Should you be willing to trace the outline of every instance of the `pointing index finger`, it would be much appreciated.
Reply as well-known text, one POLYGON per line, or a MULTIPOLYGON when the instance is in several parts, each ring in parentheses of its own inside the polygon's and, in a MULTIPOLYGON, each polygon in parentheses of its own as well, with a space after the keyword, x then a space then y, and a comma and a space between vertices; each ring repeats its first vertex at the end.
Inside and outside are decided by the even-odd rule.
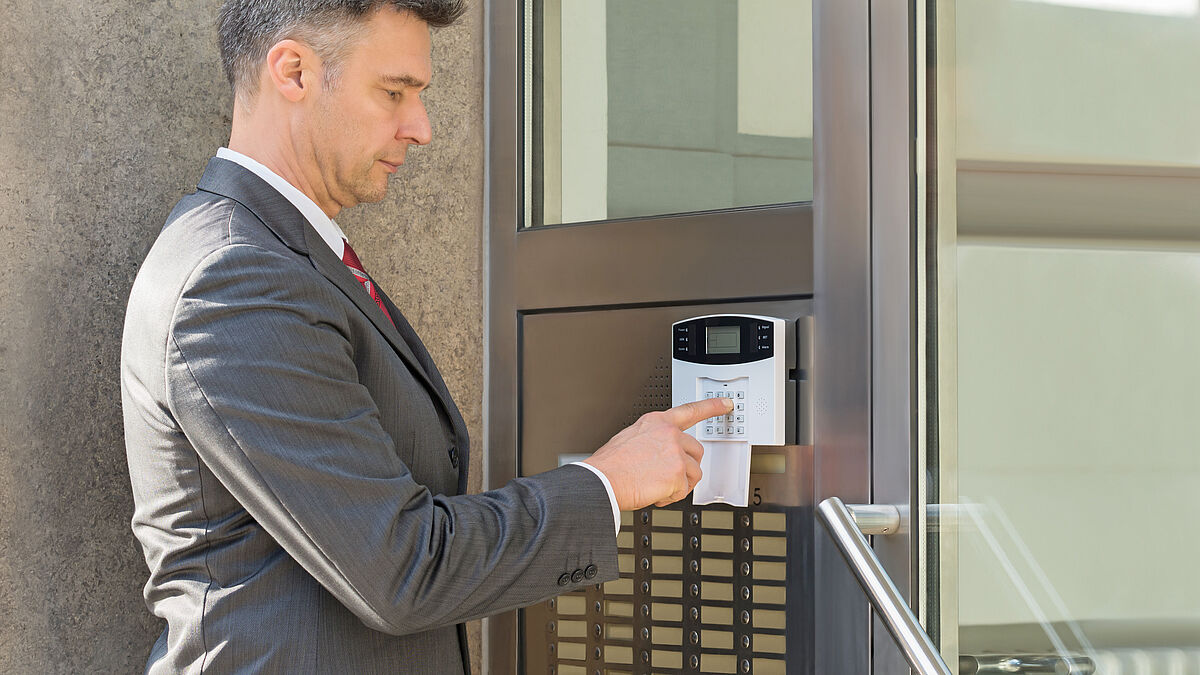
POLYGON ((726 398, 709 398, 687 403, 670 409, 665 412, 672 422, 682 430, 686 430, 703 420, 708 418, 726 414, 733 409, 733 400, 726 398))

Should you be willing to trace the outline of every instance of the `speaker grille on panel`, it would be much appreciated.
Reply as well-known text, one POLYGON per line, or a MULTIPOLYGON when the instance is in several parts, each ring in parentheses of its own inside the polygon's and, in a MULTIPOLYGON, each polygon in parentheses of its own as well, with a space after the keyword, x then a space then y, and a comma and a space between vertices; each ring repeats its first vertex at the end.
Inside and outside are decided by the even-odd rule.
POLYGON ((766 415, 770 412, 769 405, 765 397, 759 396, 754 403, 754 412, 759 415, 766 415))
MULTIPOLYGON (((672 400, 671 389, 671 374, 669 362, 664 357, 659 357, 653 370, 647 378, 639 395, 632 407, 631 414, 622 428, 633 423, 644 414, 655 411, 665 410, 671 407, 672 400)), ((613 430, 615 434, 618 430, 613 430)))

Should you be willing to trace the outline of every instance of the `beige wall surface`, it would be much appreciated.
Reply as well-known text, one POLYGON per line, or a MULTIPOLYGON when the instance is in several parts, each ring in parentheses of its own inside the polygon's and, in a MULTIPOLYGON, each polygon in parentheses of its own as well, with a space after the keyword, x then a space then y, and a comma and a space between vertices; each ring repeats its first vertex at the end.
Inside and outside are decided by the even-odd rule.
MULTIPOLYGON (((0 5, 0 63, 5 64, 0 109, 0 252, 8 261, 0 267, 0 672, 139 672, 161 625, 145 610, 140 591, 148 573, 129 527, 132 505, 124 452, 118 381, 119 343, 126 297, 138 267, 175 200, 194 189, 206 161, 228 137, 230 98, 218 63, 214 23, 218 0, 188 0, 78 3, 62 0, 34 3, 7 0, 0 5)), ((368 267, 422 334, 464 413, 476 444, 471 460, 474 490, 480 486, 482 354, 482 7, 476 2, 462 24, 434 35, 435 87, 426 94, 435 134, 433 146, 414 150, 385 203, 354 209, 338 218, 368 267)))

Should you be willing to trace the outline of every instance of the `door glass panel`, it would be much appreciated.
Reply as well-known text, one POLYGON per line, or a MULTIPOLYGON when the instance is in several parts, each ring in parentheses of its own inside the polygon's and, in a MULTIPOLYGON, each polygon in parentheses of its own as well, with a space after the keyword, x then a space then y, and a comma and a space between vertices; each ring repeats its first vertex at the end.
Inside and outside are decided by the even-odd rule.
POLYGON ((941 252, 937 265, 955 270, 954 292, 940 298, 938 324, 956 325, 957 358, 940 358, 938 367, 957 389, 957 442, 944 440, 935 462, 943 514, 926 545, 937 582, 928 607, 947 655, 956 655, 961 672, 1200 673, 1200 588, 1194 582, 1200 542, 1190 531, 1200 517, 1200 451, 1200 207, 1200 88, 1193 85, 1200 56, 1200 3, 1195 0, 937 0, 938 40, 954 57, 937 77, 942 95, 953 102, 953 132, 941 126, 939 142, 956 148, 937 170, 955 172, 955 191, 940 195, 938 226, 956 228, 956 245, 941 252))
POLYGON ((525 144, 525 225, 559 224, 699 211, 812 200, 812 117, 811 0, 535 0, 526 7, 525 144))

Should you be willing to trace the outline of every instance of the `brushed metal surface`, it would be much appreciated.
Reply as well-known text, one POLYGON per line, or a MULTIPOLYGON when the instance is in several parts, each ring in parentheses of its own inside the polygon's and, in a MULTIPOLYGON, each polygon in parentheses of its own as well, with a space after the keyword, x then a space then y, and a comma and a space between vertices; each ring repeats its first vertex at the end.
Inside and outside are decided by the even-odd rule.
MULTIPOLYGON (((872 0, 870 6, 871 40, 871 329, 872 501, 877 504, 907 504, 915 515, 925 512, 916 506, 921 493, 916 482, 923 472, 916 471, 918 419, 916 334, 918 317, 916 298, 918 285, 917 226, 914 96, 912 8, 906 3, 872 0)), ((923 521, 898 534, 874 540, 874 552, 905 600, 921 616, 924 612, 920 582, 917 541, 924 535, 923 521)), ((873 640, 871 660, 874 674, 908 674, 909 665, 895 643, 885 638, 873 640)))
MULTIPOLYGON (((520 156, 518 63, 520 55, 519 2, 486 2, 484 6, 486 30, 484 119, 486 124, 484 259, 485 344, 487 356, 484 371, 484 421, 486 437, 483 449, 485 466, 484 488, 502 485, 516 476, 517 380, 517 318, 513 293, 514 237, 519 222, 520 156)), ((516 611, 488 617, 486 651, 483 658, 485 674, 505 675, 519 672, 519 633, 516 611)))
MULTIPOLYGON (((868 1, 814 0, 814 237, 814 475, 817 502, 835 495, 848 502, 871 502, 871 290, 870 14, 868 1)), ((815 673, 870 673, 870 608, 835 545, 826 537, 815 538, 815 645, 815 673)))
POLYGON ((894 506, 885 504, 872 504, 868 505, 846 505, 858 530, 865 535, 881 535, 894 536, 905 531, 902 527, 901 510, 894 506))
POLYGON ((637 220, 526 229, 515 234, 516 295, 519 309, 658 303, 797 295, 812 293, 812 204, 801 204, 722 211, 637 220))

